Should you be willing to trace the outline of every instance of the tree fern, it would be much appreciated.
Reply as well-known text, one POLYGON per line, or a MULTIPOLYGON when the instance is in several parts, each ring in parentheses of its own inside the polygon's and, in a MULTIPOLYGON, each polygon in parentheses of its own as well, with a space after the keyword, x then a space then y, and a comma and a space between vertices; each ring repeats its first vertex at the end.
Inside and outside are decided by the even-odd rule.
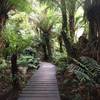
POLYGON ((32 10, 31 1, 29 3, 28 0, 8 0, 10 5, 14 5, 12 6, 19 10, 23 11, 27 11, 28 12, 32 10))
POLYGON ((73 59, 73 60, 78 67, 74 68, 74 71, 78 77, 78 78, 83 80, 84 79, 93 83, 96 83, 98 81, 96 80, 98 77, 99 74, 100 76, 100 65, 98 65, 96 61, 90 58, 86 57, 82 57, 81 56, 80 61, 73 59))
POLYGON ((17 9, 23 11, 27 11, 28 13, 31 9, 31 5, 30 2, 29 2, 26 0, 0 0, 0 15, 7 15, 8 12, 13 9, 17 9))

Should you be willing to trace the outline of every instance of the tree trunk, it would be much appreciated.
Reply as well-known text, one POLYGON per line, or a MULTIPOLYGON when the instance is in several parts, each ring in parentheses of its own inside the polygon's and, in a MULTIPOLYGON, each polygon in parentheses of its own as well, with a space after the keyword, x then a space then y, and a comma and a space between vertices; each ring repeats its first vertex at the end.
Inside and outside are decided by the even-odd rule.
POLYGON ((40 38, 42 39, 42 43, 40 44, 42 44, 43 54, 43 60, 47 60, 48 58, 46 46, 45 37, 44 32, 42 32, 41 28, 40 31, 40 38))
POLYGON ((74 43, 75 31, 75 27, 74 23, 75 25, 74 17, 74 13, 73 15, 69 15, 69 24, 70 34, 72 42, 73 43, 74 43))
POLYGON ((90 20, 92 21, 89 21, 89 40, 90 42, 96 40, 97 38, 97 32, 96 23, 95 25, 94 21, 90 20))
POLYGON ((100 65, 100 39, 98 39, 98 43, 97 46, 98 44, 97 53, 97 60, 100 65))
POLYGON ((46 46, 43 42, 42 45, 42 46, 44 54, 43 60, 47 60, 48 58, 46 46))
POLYGON ((88 51, 86 56, 91 55, 88 57, 91 57, 97 60, 99 64, 100 60, 100 11, 97 9, 100 9, 100 2, 95 2, 95 4, 91 4, 89 8, 84 10, 88 11, 87 12, 86 15, 89 22, 89 31, 90 29, 89 36, 89 41, 87 49, 88 51))
POLYGON ((1 15, 0 16, 0 56, 2 56, 2 53, 3 49, 5 46, 4 40, 2 36, 2 31, 6 22, 6 21, 8 17, 7 15, 3 14, 1 15))
POLYGON ((62 19, 62 32, 61 33, 65 46, 68 56, 75 57, 76 57, 75 51, 73 47, 72 46, 70 39, 69 39, 67 31, 68 31, 67 26, 67 20, 66 7, 65 0, 61 0, 61 5, 62 19))
POLYGON ((52 60, 52 53, 51 49, 50 38, 49 33, 44 33, 45 35, 45 40, 47 48, 48 54, 49 61, 50 60, 52 60))
POLYGON ((14 89, 19 89, 19 85, 18 72, 17 59, 17 53, 13 53, 11 57, 11 68, 12 74, 13 86, 14 89))
POLYGON ((0 30, 1 32, 6 22, 6 16, 4 15, 0 15, 0 30))
POLYGON ((42 37, 43 45, 44 56, 44 60, 52 60, 52 52, 51 48, 50 37, 48 32, 44 32, 42 37))
POLYGON ((97 24, 98 28, 98 33, 97 31, 98 40, 97 47, 98 45, 97 52, 97 60, 100 65, 100 17, 98 20, 98 26, 97 24))
POLYGON ((62 37, 60 34, 58 37, 59 46, 59 50, 62 54, 63 50, 63 46, 62 37))

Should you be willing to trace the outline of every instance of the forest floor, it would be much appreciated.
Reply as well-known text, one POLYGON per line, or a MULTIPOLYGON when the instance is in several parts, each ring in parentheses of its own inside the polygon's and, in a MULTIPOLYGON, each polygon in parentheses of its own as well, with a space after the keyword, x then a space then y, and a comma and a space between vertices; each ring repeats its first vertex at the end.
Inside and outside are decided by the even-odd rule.
MULTIPOLYGON (((0 72, 0 100, 16 100, 18 96, 19 92, 20 91, 14 91, 12 87, 11 71, 11 70, 12 69, 8 68, 3 70, 0 72)), ((19 78, 20 82, 19 80, 21 88, 22 89, 33 74, 34 71, 31 69, 32 70, 27 70, 29 71, 23 74, 21 71, 19 72, 20 80, 19 78)))
POLYGON ((83 62, 87 62, 86 65, 84 64, 86 68, 90 69, 87 71, 89 71, 88 73, 84 72, 86 70, 84 69, 83 69, 78 65, 77 64, 72 62, 71 64, 67 65, 67 67, 59 70, 58 68, 57 76, 59 88, 60 92, 61 100, 100 100, 100 75, 99 77, 100 73, 99 70, 96 69, 100 68, 100 64, 99 66, 93 59, 87 58, 83 58, 86 60, 83 62), (91 72, 90 68, 91 69, 94 71, 91 73, 95 73, 92 75, 95 75, 94 78, 89 75, 90 70, 91 72))

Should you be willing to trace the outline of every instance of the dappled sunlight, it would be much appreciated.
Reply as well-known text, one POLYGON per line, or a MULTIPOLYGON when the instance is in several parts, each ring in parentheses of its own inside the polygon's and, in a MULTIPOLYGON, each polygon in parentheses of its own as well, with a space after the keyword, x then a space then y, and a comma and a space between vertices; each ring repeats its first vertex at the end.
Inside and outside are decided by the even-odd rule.
MULTIPOLYGON (((82 35, 84 32, 84 28, 79 28, 81 29, 78 29, 75 33, 77 37, 78 38, 81 36, 82 36, 82 35)), ((78 39, 77 39, 77 40, 78 40, 78 39)))
POLYGON ((40 65, 44 68, 51 68, 56 67, 50 63, 45 62, 41 62, 40 65), (45 66, 44 67, 44 65, 45 65, 45 66))

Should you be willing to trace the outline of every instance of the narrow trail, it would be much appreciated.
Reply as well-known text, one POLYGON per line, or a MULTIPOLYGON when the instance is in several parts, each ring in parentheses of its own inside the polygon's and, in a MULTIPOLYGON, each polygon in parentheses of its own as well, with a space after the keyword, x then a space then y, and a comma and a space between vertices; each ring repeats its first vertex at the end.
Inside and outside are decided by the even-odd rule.
POLYGON ((31 78, 29 82, 27 83, 26 87, 25 87, 20 95, 21 96, 17 99, 19 100, 60 100, 58 88, 56 76, 56 69, 54 65, 50 63, 45 62, 41 62, 40 65, 40 67, 37 71, 31 78))

